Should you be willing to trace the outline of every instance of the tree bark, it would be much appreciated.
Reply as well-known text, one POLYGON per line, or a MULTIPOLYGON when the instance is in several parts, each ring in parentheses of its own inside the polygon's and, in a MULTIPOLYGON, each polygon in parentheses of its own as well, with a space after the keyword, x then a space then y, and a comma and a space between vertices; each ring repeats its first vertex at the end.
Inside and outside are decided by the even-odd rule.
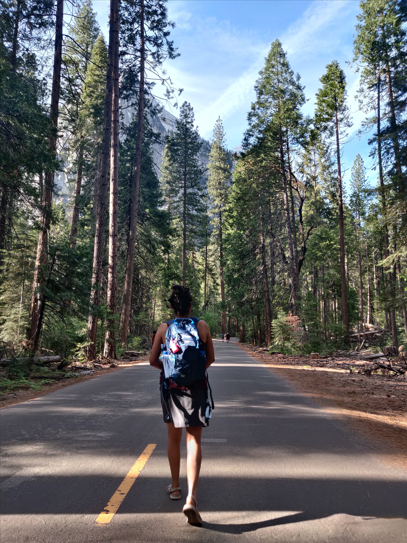
POLYGON ((96 358, 96 341, 98 314, 98 308, 100 304, 100 293, 102 278, 102 269, 104 242, 104 235, 106 216, 106 203, 107 181, 109 162, 109 155, 111 140, 112 102, 113 63, 114 40, 115 9, 117 0, 111 0, 110 7, 109 40, 108 65, 106 81, 106 89, 104 109, 104 125, 103 130, 102 153, 100 168, 100 174, 96 182, 97 205, 95 207, 96 217, 91 289, 90 302, 90 311, 88 319, 87 332, 87 338, 90 343, 87 349, 87 356, 88 360, 92 360, 96 358))
POLYGON ((363 331, 364 325, 364 315, 363 292, 363 284, 362 265, 362 261, 360 247, 359 230, 359 226, 357 226, 356 229, 357 244, 358 250, 357 249, 358 261, 358 265, 359 287, 359 314, 361 327, 363 331))
MULTIPOLYGON (((42 199, 42 205, 39 236, 37 248, 32 293, 30 308, 30 322, 28 334, 28 340, 34 339, 36 335, 41 333, 42 318, 40 322, 40 311, 43 306, 41 289, 44 285, 46 281, 46 273, 45 269, 48 264, 48 245, 52 206, 54 182, 54 171, 47 171, 45 175, 42 199)), ((49 140, 49 148, 52 155, 56 157, 56 150, 58 134, 59 98, 60 98, 62 53, 63 21, 63 14, 64 0, 57 0, 54 53, 53 78, 52 86, 50 114, 51 134, 49 140)))
POLYGON ((260 207, 260 249, 262 264, 263 288, 265 329, 265 340, 268 347, 271 343, 271 310, 270 303, 269 284, 267 267, 266 262, 266 256, 265 241, 263 223, 262 210, 260 207))
POLYGON ((297 307, 297 299, 298 287, 297 272, 295 264, 295 260, 293 243, 292 228, 290 213, 289 209, 287 180, 285 170, 285 162, 283 146, 283 140, 281 127, 279 131, 280 155, 280 164, 283 187, 283 199, 286 222, 286 227, 289 256, 290 279, 291 285, 291 311, 293 315, 297 315, 298 312, 297 307))
POLYGON ((186 160, 185 159, 183 174, 183 235, 182 258, 182 283, 185 288, 186 285, 186 254, 187 232, 187 182, 186 160))
POLYGON ((206 310, 207 306, 207 280, 208 258, 208 215, 206 212, 206 216, 205 237, 205 248, 204 269, 204 310, 206 310))
POLYGON ((144 20, 144 0, 141 0, 140 5, 140 71, 139 96, 137 118, 136 155, 132 183, 131 208, 127 253, 125 277, 124 281, 122 302, 120 323, 121 339, 122 343, 126 343, 129 329, 129 324, 131 309, 131 301, 134 270, 135 254, 135 247, 138 217, 139 197, 140 176, 141 170, 142 146, 144 111, 145 60, 145 43, 144 20))
POLYGON ((4 252, 6 248, 6 226, 9 203, 9 187, 4 184, 2 188, 0 203, 0 275, 3 264, 4 258, 4 252))
POLYGON ((340 153, 339 130, 338 114, 336 110, 335 115, 336 149, 337 157, 338 179, 338 194, 339 216, 340 242, 340 258, 341 280, 341 304, 342 320, 344 328, 344 341, 345 345, 349 345, 349 321, 347 297, 346 266, 344 231, 344 212, 343 208, 342 185, 341 164, 340 153))
POLYGON ((220 210, 219 217, 219 250, 220 264, 219 262, 220 270, 220 283, 221 293, 222 311, 221 318, 222 334, 226 334, 226 316, 224 307, 225 301, 225 290, 224 281, 223 258, 223 228, 222 217, 222 213, 220 210))
MULTIPOLYGON (((272 322, 273 321, 274 315, 274 298, 275 276, 275 258, 274 243, 272 235, 270 235, 269 244, 269 249, 270 271, 270 306, 271 312, 270 316, 272 322)), ((271 234, 273 226, 272 223, 272 215, 270 197, 268 200, 268 214, 269 230, 271 234)))
POLYGON ((81 191, 83 172, 83 157, 84 153, 83 146, 83 136, 81 133, 78 154, 78 162, 76 179, 75 188, 75 193, 74 204, 72 214, 72 219, 70 235, 70 247, 72 248, 76 246, 77 227, 78 223, 79 215, 79 203, 81 191))
MULTIPOLYGON (((287 159, 288 169, 289 173, 288 184, 290 199, 291 212, 292 220, 293 244, 294 250, 294 259, 296 272, 298 275, 298 254, 297 237, 297 233, 295 215, 294 198, 293 193, 292 182, 293 178, 291 166, 290 151, 288 137, 286 139, 287 159)), ((300 280, 297 278, 297 282, 300 280)))
POLYGON ((373 278, 374 292, 375 300, 374 307, 375 317, 374 321, 380 324, 379 319, 378 321, 379 311, 379 306, 378 289, 378 285, 377 270, 376 265, 375 252, 373 252, 373 278))
POLYGON ((245 326, 243 321, 240 326, 240 332, 239 339, 239 343, 244 343, 245 341, 245 326))
POLYGON ((369 257, 368 252, 368 248, 367 239, 365 245, 366 266, 366 270, 367 292, 367 317, 366 321, 368 325, 372 324, 372 308, 371 295, 370 274, 369 257))
POLYGON ((106 321, 106 330, 104 350, 104 356, 110 358, 116 358, 116 353, 115 320, 117 305, 117 288, 118 218, 118 166, 119 144, 119 0, 111 0, 114 5, 113 10, 113 50, 112 57, 113 63, 112 74, 113 78, 112 87, 112 114, 111 137, 110 170, 109 224, 108 270, 107 293, 107 299, 108 317, 106 321))
POLYGON ((401 276, 401 265, 399 261, 398 264, 398 280, 399 290, 401 298, 401 308, 403 319, 404 329, 406 337, 407 337, 407 314, 406 305, 403 298, 404 294, 404 282, 401 276))
MULTIPOLYGON (((387 221, 387 209, 384 179, 382 158, 381 139, 381 81, 380 72, 378 72, 377 87, 377 135, 378 157, 379 180, 382 209, 384 224, 384 246, 385 258, 389 257, 389 239, 387 221)), ((395 310, 390 308, 389 307, 388 314, 389 325, 392 333, 392 341, 394 346, 398 345, 397 329, 396 324, 395 310)), ((390 271, 387 275, 389 288, 391 289, 394 299, 394 287, 392 275, 390 271)))

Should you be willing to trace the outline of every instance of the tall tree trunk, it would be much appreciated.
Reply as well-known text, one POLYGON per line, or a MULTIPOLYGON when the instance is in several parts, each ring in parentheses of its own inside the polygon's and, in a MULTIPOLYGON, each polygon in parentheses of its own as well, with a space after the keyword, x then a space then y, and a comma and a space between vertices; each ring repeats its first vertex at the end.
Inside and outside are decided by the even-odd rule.
POLYGON ((223 228, 222 213, 220 210, 219 217, 219 248, 220 264, 219 262, 220 270, 220 283, 221 293, 222 311, 221 318, 222 334, 226 334, 226 317, 224 305, 225 303, 225 291, 224 280, 223 257, 223 228))
POLYGON ((366 263, 366 267, 367 295, 367 320, 366 320, 368 325, 372 324, 372 306, 371 295, 370 272, 369 259, 368 250, 368 246, 367 241, 366 239, 365 248, 366 263))
POLYGON ((260 249, 262 264, 263 287, 264 309, 265 331, 265 340, 268 347, 271 343, 271 310, 270 303, 269 284, 267 267, 266 262, 266 254, 264 232, 263 223, 262 210, 260 207, 260 214, 259 218, 260 222, 260 249))
MULTIPOLYGON (((290 198, 290 202, 292 221, 293 242, 294 250, 294 257, 296 273, 298 274, 298 256, 297 237, 297 233, 295 216, 295 212, 294 199, 292 185, 292 177, 293 179, 292 173, 290 155, 290 151, 288 137, 286 138, 287 160, 288 168, 289 172, 288 185, 290 198)), ((300 280, 297 278, 297 282, 300 280)))
POLYGON ((72 219, 70 235, 70 247, 72 248, 76 246, 76 242, 77 230, 79 215, 79 203, 81 192, 83 172, 83 160, 84 156, 83 141, 83 136, 81 133, 78 154, 78 160, 76 180, 75 187, 75 193, 74 204, 72 214, 72 219))
POLYGON ((207 301, 207 281, 208 259, 208 216, 206 213, 205 239, 205 248, 204 269, 204 311, 205 309, 206 311, 208 302, 207 301))
POLYGON ((104 109, 104 120, 101 163, 98 178, 96 182, 95 192, 97 196, 97 205, 95 206, 96 218, 92 274, 90 304, 90 311, 88 319, 87 332, 87 338, 90 343, 87 349, 87 356, 88 360, 92 360, 96 358, 96 338, 97 332, 98 310, 100 303, 100 294, 102 278, 102 270, 105 228, 106 214, 106 198, 111 138, 112 104, 112 90, 114 58, 113 60, 114 45, 115 11, 117 0, 111 0, 110 7, 109 38, 108 65, 106 81, 106 89, 104 109))
POLYGON ((376 265, 375 250, 373 253, 373 276, 374 294, 375 298, 374 309, 375 316, 374 320, 376 324, 380 323, 379 316, 379 305, 378 290, 378 286, 377 269, 376 265))
POLYGON ((138 216, 139 193, 142 150, 143 125, 144 117, 144 96, 145 74, 145 44, 144 21, 144 0, 140 0, 140 71, 139 94, 137 120, 136 153, 134 170, 132 182, 131 209, 127 253, 125 277, 124 281, 122 302, 120 323, 121 339, 122 343, 126 343, 128 334, 131 308, 131 300, 134 269, 136 236, 138 216))
POLYGON ((349 319, 348 310, 347 293, 346 270, 345 243, 344 238, 344 214, 343 205, 342 186, 341 163, 340 152, 339 129, 338 114, 336 110, 335 115, 336 145, 338 177, 338 190, 339 212, 340 244, 340 258, 341 280, 341 304, 342 320, 344 328, 344 343, 349 346, 349 319))
POLYGON ((327 327, 328 321, 328 307, 325 284, 325 267, 326 266, 322 265, 322 279, 323 307, 323 319, 324 333, 325 341, 326 341, 328 337, 327 333, 328 333, 327 327))
POLYGON ((407 339, 407 315, 406 304, 403 297, 404 297, 404 282, 401 275, 401 265, 399 261, 398 266, 398 280, 399 290, 401 298, 401 308, 403 319, 404 329, 406 337, 407 339))
POLYGON ((362 331, 364 327, 364 315, 363 292, 363 284, 362 265, 362 261, 360 247, 359 231, 359 227, 357 224, 356 229, 357 245, 358 265, 359 287, 359 314, 362 331))
POLYGON ((259 309, 256 309, 257 328, 257 337, 258 345, 260 346, 262 343, 262 339, 261 320, 260 313, 259 309))
POLYGON ((186 161, 184 165, 183 178, 183 235, 182 258, 182 283, 185 288, 186 285, 186 255, 187 233, 187 180, 186 161))
POLYGON ((293 315, 297 315, 298 312, 297 307, 297 299, 298 287, 297 272, 295 264, 294 248, 293 243, 292 228, 288 198, 288 187, 285 169, 285 163, 282 131, 280 127, 279 133, 280 155, 280 164, 283 187, 283 199, 286 222, 286 227, 289 256, 290 277, 291 287, 291 310, 293 315))
MULTIPOLYGON (((54 183, 54 171, 47 171, 45 175, 42 199, 42 206, 39 237, 38 241, 30 309, 30 322, 28 334, 28 338, 32 339, 41 333, 42 318, 40 322, 41 309, 45 307, 41 300, 43 296, 40 289, 45 285, 47 275, 46 268, 48 264, 48 246, 54 183)), ((62 59, 63 15, 64 0, 57 0, 54 54, 53 76, 50 113, 51 129, 51 134, 49 140, 49 148, 52 155, 56 157, 56 150, 58 134, 58 125, 61 72, 62 59)))
POLYGON ((8 210, 9 198, 9 187, 4 184, 2 188, 0 202, 0 275, 2 269, 4 257, 4 252, 6 248, 6 227, 8 210))
POLYGON ((256 345, 256 331, 254 317, 253 312, 251 316, 252 320, 252 331, 253 329, 252 335, 253 341, 253 345, 256 345))
MULTIPOLYGON (((382 209, 384 223, 384 246, 385 258, 389 257, 389 239, 387 221, 387 209, 384 179, 382 158, 381 137, 381 79, 380 72, 378 72, 377 87, 377 136, 378 158, 379 179, 382 209)), ((392 333, 392 341, 394 346, 398 346, 398 341, 397 332, 395 310, 389 307, 388 314, 389 325, 392 333)), ((391 271, 387 274, 389 287, 393 294, 393 300, 394 298, 394 284, 391 271)))
MULTIPOLYGON (((271 311, 270 316, 272 322, 275 315, 274 314, 274 298, 275 276, 275 260, 274 243, 272 238, 270 236, 269 247, 270 269, 270 309, 271 311)), ((268 200, 268 215, 269 227, 270 233, 272 230, 272 218, 271 203, 269 198, 268 200)))
POLYGON ((244 343, 245 341, 245 326, 244 322, 241 322, 240 328, 239 343, 244 343))
POLYGON ((106 322, 106 330, 104 350, 104 356, 110 358, 116 358, 116 352, 115 321, 117 305, 117 285, 118 221, 118 166, 119 144, 119 0, 111 0, 114 2, 113 15, 113 52, 112 56, 113 62, 112 77, 113 75, 112 90, 112 114, 111 137, 110 170, 109 226, 108 269, 107 294, 107 306, 109 313, 106 322))

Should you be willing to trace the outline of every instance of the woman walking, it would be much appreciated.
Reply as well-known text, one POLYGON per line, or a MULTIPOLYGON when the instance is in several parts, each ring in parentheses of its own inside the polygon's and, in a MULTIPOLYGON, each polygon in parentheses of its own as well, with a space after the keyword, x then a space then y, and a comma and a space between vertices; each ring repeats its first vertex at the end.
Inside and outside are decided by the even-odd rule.
POLYGON ((191 316, 192 299, 189 288, 174 284, 169 301, 175 314, 175 320, 161 324, 156 333, 155 339, 150 356, 150 365, 161 370, 160 382, 161 398, 164 420, 167 424, 168 438, 168 456, 172 479, 167 491, 171 500, 181 500, 180 475, 180 447, 182 435, 182 428, 186 427, 188 495, 183 510, 188 522, 193 525, 202 526, 202 520, 198 509, 197 498, 197 489, 202 458, 201 447, 201 440, 202 428, 208 426, 211 413, 211 406, 208 395, 208 382, 206 378, 201 378, 186 386, 179 386, 170 378, 164 374, 163 362, 160 358, 162 344, 172 355, 181 352, 184 334, 177 331, 183 329, 188 336, 197 336, 199 351, 204 352, 206 357, 206 370, 214 361, 214 350, 209 327, 206 322, 191 316))

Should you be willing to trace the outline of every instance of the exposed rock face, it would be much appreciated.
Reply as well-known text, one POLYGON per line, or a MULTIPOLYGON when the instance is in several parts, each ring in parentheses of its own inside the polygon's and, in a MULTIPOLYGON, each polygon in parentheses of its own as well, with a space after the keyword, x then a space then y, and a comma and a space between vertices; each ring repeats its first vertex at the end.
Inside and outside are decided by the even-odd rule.
MULTIPOLYGON (((165 146, 165 140, 166 136, 173 134, 176 128, 176 117, 165 109, 156 115, 149 115, 149 122, 154 131, 161 136, 161 141, 153 146, 154 160, 158 177, 161 178, 161 167, 163 154, 165 146)), ((209 161, 210 143, 202 138, 202 142, 203 144, 199 156, 201 164, 206 168, 209 161)), ((123 108, 123 120, 126 125, 130 123, 135 111, 133 107, 123 108)))
MULTIPOLYGON (((153 130, 161 136, 161 141, 153 146, 153 153, 157 176, 161 178, 161 168, 166 136, 170 135, 175 131, 177 118, 171 113, 164 109, 159 114, 149 116, 149 120, 153 130)), ((70 214, 69 200, 69 196, 72 190, 68 183, 68 176, 73 175, 68 173, 72 166, 71 157, 67 158, 64 154, 68 135, 66 132, 59 152, 59 156, 64 162, 60 171, 55 172, 55 189, 58 194, 58 197, 68 209, 68 214, 70 214)), ((121 102, 121 120, 126 126, 129 125, 135 112, 135 107, 124 102, 121 102)), ((202 139, 203 144, 199 156, 201 164, 206 168, 209 161, 210 143, 206 140, 202 139)))

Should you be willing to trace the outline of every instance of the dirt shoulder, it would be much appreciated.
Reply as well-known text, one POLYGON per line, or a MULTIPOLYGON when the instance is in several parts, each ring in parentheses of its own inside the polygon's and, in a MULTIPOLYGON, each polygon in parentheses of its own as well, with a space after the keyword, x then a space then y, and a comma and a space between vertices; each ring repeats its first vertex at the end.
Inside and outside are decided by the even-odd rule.
POLYGON ((34 399, 51 393, 66 387, 74 385, 84 381, 96 378, 106 374, 118 371, 124 368, 140 364, 140 363, 148 361, 148 355, 140 357, 137 361, 127 362, 115 361, 116 367, 111 367, 99 369, 95 369, 92 374, 75 376, 74 378, 69 378, 63 379, 55 383, 44 384, 39 391, 23 388, 14 390, 6 395, 0 398, 0 409, 21 403, 33 400, 34 399))
POLYGON ((328 412, 341 418, 353 430, 359 433, 369 440, 374 451, 380 454, 383 461, 407 470, 407 378, 397 379, 379 375, 366 376, 355 372, 360 361, 342 357, 336 358, 313 360, 305 356, 286 356, 277 354, 273 355, 260 351, 260 349, 247 344, 238 344, 241 348, 270 367, 273 372, 290 382, 298 391, 311 397, 328 412))

